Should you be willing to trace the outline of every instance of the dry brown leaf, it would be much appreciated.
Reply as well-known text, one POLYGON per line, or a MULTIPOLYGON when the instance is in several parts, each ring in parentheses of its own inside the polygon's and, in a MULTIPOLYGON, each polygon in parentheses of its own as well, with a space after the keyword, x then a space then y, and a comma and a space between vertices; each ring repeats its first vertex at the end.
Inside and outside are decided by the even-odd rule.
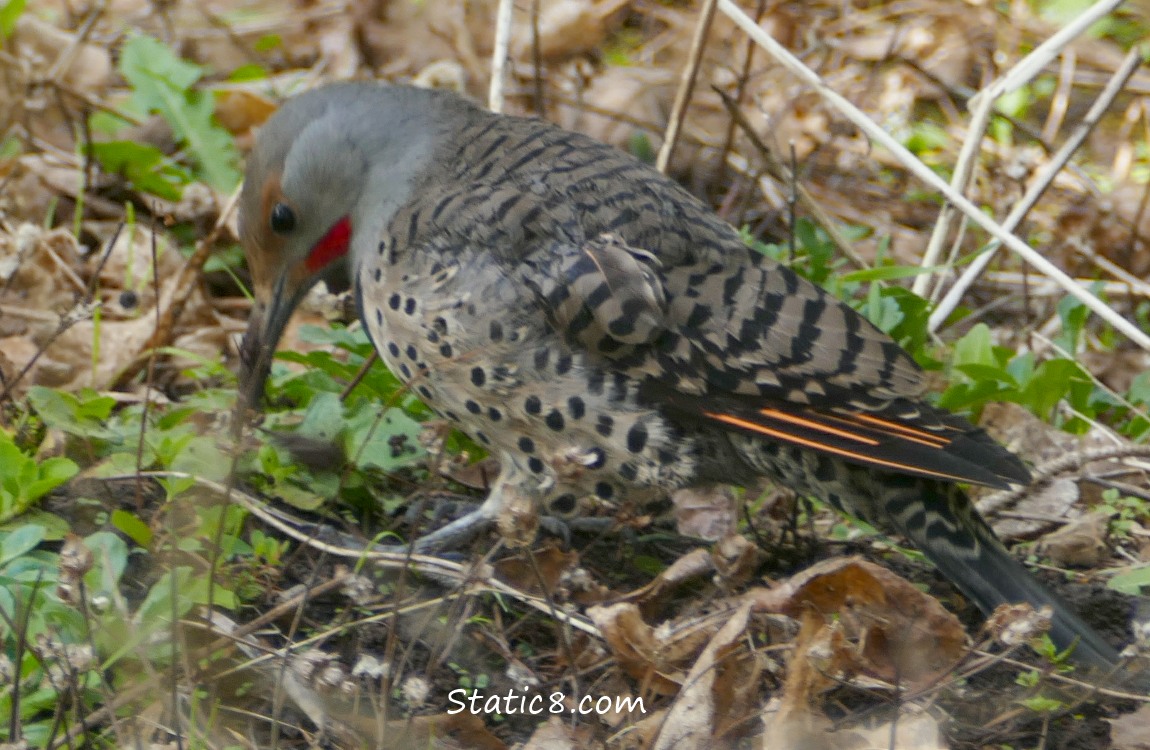
POLYGON ((466 93, 467 72, 457 61, 448 59, 434 61, 424 67, 411 81, 412 85, 423 88, 444 89, 462 93, 466 93))
MULTIPOLYGON (((112 58, 109 48, 80 41, 74 33, 62 30, 30 13, 22 13, 17 20, 12 34, 5 44, 6 51, 25 63, 35 78, 48 77, 58 80, 71 90, 90 95, 100 95, 110 83, 112 70, 112 58)), ((17 102, 5 101, 4 107, 13 106, 17 102)), ((20 92, 21 99, 27 96, 27 92, 20 92)))
POLYGON ((1106 541, 1112 513, 1104 511, 1094 511, 1043 537, 1038 543, 1036 549, 1038 553, 1051 559, 1056 565, 1072 567, 1094 567, 1110 557, 1110 548, 1106 541))
POLYGON ((678 77, 677 72, 658 68, 634 67, 610 67, 597 75, 583 91, 562 91, 565 101, 553 110, 554 119, 564 127, 585 133, 599 140, 625 148, 636 133, 647 133, 654 148, 659 146, 667 112, 673 99, 678 77), (607 113, 626 112, 628 122, 595 113, 596 110, 607 113), (646 129, 634 123, 649 125, 646 129))
POLYGON ((1050 629, 1052 613, 1052 609, 1048 606, 1036 611, 1029 603, 1000 605, 987 619, 983 627, 984 631, 988 632, 998 641, 1008 646, 1013 646, 1026 643, 1050 629))
POLYGON ((41 327, 46 323, 54 329, 57 316, 71 308, 75 300, 85 289, 84 281, 78 277, 73 269, 80 265, 82 252, 78 242, 70 232, 62 229, 46 231, 33 224, 23 222, 12 235, 0 233, 0 303, 10 306, 6 314, 0 317, 0 333, 21 333, 41 327))
POLYGON ((1115 719, 1108 719, 1111 725, 1110 741, 1112 750, 1150 750, 1150 704, 1143 703, 1135 712, 1125 714, 1115 719))
MULTIPOLYGON (((931 680, 954 665, 965 653, 966 634, 956 618, 931 597, 885 568, 858 558, 838 558, 816 564, 772 591, 749 593, 759 607, 781 612, 801 620, 806 628, 812 616, 823 622, 843 623, 846 635, 858 639, 860 663, 865 672, 889 681, 908 681, 914 684, 931 680)), ((800 639, 797 649, 804 647, 800 639)))
POLYGON ((496 578, 520 590, 535 594, 553 594, 566 574, 579 564, 579 554, 573 551, 564 552, 552 544, 538 551, 524 551, 517 555, 499 560, 493 564, 496 578), (524 555, 531 555, 531 560, 524 559, 524 555))
POLYGON ((657 636, 655 630, 644 621, 638 607, 628 602, 590 607, 586 614, 597 626, 622 668, 635 679, 647 683, 654 692, 665 695, 677 693, 682 680, 682 670, 668 662, 680 662, 681 651, 657 636))
MULTIPOLYGON (((603 0, 597 3, 586 0, 546 0, 540 4, 538 23, 538 47, 542 60, 553 63, 574 56, 593 52, 604 42, 608 29, 608 19, 632 0, 603 0)), ((527 62, 533 58, 534 30, 530 18, 525 14, 524 19, 513 29, 512 54, 516 59, 527 62)))
POLYGON ((577 750, 582 745, 576 744, 575 734, 569 723, 557 716, 550 716, 545 722, 536 727, 528 741, 521 746, 520 750, 577 750))
POLYGON ((277 107, 276 103, 267 97, 246 89, 231 88, 217 91, 215 97, 215 114, 220 124, 236 137, 247 135, 255 128, 259 127, 273 114, 277 107))
POLYGON ((735 670, 723 670, 723 661, 732 655, 745 634, 752 605, 745 601, 729 618, 710 641, 690 669, 653 745, 656 750, 685 750, 714 747, 713 736, 720 727, 718 719, 724 714, 717 711, 716 692, 731 692, 731 686, 718 686, 718 682, 741 678, 735 670))
POLYGON ((782 718, 774 706, 763 714, 764 731, 759 746, 762 750, 777 750, 781 748, 801 748, 805 750, 945 750, 948 746, 941 737, 937 721, 913 704, 901 705, 896 720, 867 727, 841 729, 824 716, 810 713, 782 718))
POLYGON ((703 576, 712 574, 715 570, 712 554, 704 548, 694 548, 678 558, 646 585, 619 597, 619 601, 648 602, 655 600, 658 596, 673 590, 684 582, 693 580, 703 576))
POLYGON ((687 488, 676 491, 671 495, 678 533, 708 541, 715 541, 733 534, 737 527, 738 515, 737 500, 733 489, 725 485, 709 485, 711 486, 687 488))
POLYGON ((715 543, 711 551, 713 564, 723 583, 728 588, 748 582, 755 573, 764 553, 754 544, 741 534, 733 533, 715 543))
POLYGON ((453 460, 441 462, 439 468, 440 474, 466 487, 479 490, 488 490, 499 476, 500 464, 498 457, 488 456, 478 461, 470 462, 466 460, 453 460))

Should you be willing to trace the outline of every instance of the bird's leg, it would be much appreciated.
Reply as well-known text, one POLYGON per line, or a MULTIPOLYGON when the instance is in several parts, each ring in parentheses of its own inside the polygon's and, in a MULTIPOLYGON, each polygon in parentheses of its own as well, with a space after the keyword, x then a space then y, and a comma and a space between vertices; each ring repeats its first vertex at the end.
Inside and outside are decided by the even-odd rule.
POLYGON ((541 481, 528 472, 522 471, 513 461, 505 459, 498 477, 487 498, 478 509, 416 540, 412 545, 412 551, 423 554, 460 548, 495 523, 501 535, 508 544, 517 547, 529 545, 534 541, 539 525, 538 507, 546 488, 547 478, 541 481))
POLYGON ((411 550, 418 554, 432 554, 461 548, 474 538, 488 529, 495 519, 484 512, 486 504, 474 511, 416 540, 411 546, 411 550))

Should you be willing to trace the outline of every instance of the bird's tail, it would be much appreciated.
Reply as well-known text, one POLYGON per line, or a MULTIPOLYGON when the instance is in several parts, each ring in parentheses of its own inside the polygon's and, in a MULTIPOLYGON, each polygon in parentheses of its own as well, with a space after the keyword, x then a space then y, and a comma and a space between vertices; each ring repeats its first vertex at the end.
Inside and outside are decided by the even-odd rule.
POLYGON ((1101 671, 1113 671, 1119 663, 1118 653, 1060 597, 1042 584, 1005 549, 960 487, 933 480, 870 472, 853 472, 855 482, 864 481, 871 485, 867 494, 878 504, 858 514, 880 527, 888 527, 906 537, 951 581, 985 613, 989 614, 1001 604, 1026 602, 1035 607, 1049 606, 1053 610, 1051 638, 1061 650, 1073 646, 1073 658, 1080 664, 1101 671))

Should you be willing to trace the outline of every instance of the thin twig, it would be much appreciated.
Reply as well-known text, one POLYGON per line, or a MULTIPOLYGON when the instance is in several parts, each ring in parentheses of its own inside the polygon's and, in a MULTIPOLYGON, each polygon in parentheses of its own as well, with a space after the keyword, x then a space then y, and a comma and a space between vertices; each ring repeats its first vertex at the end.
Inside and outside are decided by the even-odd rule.
POLYGON ((46 81, 58 82, 62 78, 78 55, 82 46, 90 35, 96 24, 103 15, 107 5, 107 0, 100 0, 93 5, 79 29, 72 35, 69 44, 56 59, 46 75, 46 81))
POLYGON ((1136 276, 1086 245, 1080 237, 1073 237, 1068 240, 1068 245, 1103 270, 1115 277, 1119 283, 1112 283, 1108 286, 1125 286, 1129 288, 1129 293, 1145 296, 1150 296, 1150 284, 1136 276))
POLYGON ((705 0, 696 25, 688 59, 684 67, 668 124, 664 136, 663 142, 656 160, 656 168, 662 173, 666 173, 672 155, 674 151, 692 94, 711 26, 713 21, 718 0, 705 0))
MULTIPOLYGON (((1051 282, 1028 280, 1023 273, 1016 271, 986 271, 978 282, 980 287, 989 287, 993 289, 1020 289, 1024 284, 1029 284, 1028 294, 1033 297, 1060 297, 1065 293, 1061 287, 1051 282)), ((1097 288, 1100 293, 1108 297, 1122 298, 1131 297, 1150 297, 1150 284, 1140 281, 1132 283, 1124 278, 1119 281, 1103 281, 1084 278, 1075 278, 1079 283, 1097 288)), ((1074 247, 1107 271, 1114 272, 1121 269, 1115 264, 1085 248, 1074 247)), ((968 317, 963 319, 964 325, 970 322, 968 317)), ((994 302, 1000 302, 1001 297, 994 302)))
POLYGON ((1061 129, 1069 106, 1071 94, 1074 86, 1074 76, 1077 58, 1073 48, 1069 47, 1062 51, 1058 85, 1052 97, 1047 118, 1042 131, 1042 139, 1047 143, 1052 143, 1061 129))
POLYGON ((545 118, 547 113, 544 82, 543 77, 543 68, 542 53, 540 41, 540 8, 541 0, 532 0, 531 11, 531 45, 534 89, 535 95, 535 112, 540 118, 545 118))
MULTIPOLYGON (((980 105, 975 108, 956 162, 950 184, 956 192, 964 193, 972 175, 992 112, 995 101, 989 98, 981 100, 980 105)), ((930 269, 938 264, 938 259, 949 230, 955 211, 951 205, 945 204, 940 211, 920 264, 922 269, 930 269)), ((925 296, 933 274, 925 271, 917 276, 912 285, 912 291, 919 296, 925 296)))

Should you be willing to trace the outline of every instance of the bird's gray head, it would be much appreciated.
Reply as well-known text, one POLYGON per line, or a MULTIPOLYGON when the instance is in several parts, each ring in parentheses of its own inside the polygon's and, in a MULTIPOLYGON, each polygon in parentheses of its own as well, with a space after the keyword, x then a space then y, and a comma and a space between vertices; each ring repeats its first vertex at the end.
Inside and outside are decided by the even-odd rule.
POLYGON ((377 245, 382 229, 409 198, 417 180, 436 159, 435 149, 449 142, 451 128, 458 126, 449 111, 461 107, 457 97, 444 93, 370 83, 334 84, 301 94, 285 103, 262 128, 249 158, 239 205, 240 233, 252 279, 255 302, 242 348, 241 396, 249 407, 257 406, 276 345, 291 314, 302 297, 318 280, 346 278, 352 257, 377 245))

